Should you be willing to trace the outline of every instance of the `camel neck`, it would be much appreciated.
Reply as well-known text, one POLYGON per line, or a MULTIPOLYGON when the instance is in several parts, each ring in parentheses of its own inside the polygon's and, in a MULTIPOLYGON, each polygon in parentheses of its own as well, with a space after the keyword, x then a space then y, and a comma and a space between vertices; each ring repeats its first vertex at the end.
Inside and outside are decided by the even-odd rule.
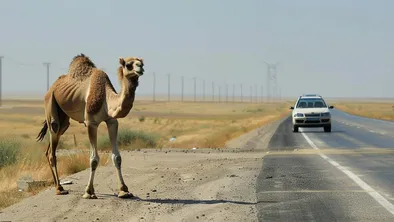
POLYGON ((123 78, 121 84, 121 90, 118 96, 118 103, 121 109, 117 116, 119 118, 125 117, 130 111, 132 109, 135 97, 135 92, 138 85, 138 79, 136 78, 123 78))

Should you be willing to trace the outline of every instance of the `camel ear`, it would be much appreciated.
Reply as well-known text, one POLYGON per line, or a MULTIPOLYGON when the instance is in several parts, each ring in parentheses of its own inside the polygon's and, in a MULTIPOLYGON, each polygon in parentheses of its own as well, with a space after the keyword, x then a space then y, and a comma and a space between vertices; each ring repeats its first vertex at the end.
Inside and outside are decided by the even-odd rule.
POLYGON ((121 57, 119 57, 119 62, 121 66, 122 64, 123 68, 125 66, 125 62, 123 58, 121 57))

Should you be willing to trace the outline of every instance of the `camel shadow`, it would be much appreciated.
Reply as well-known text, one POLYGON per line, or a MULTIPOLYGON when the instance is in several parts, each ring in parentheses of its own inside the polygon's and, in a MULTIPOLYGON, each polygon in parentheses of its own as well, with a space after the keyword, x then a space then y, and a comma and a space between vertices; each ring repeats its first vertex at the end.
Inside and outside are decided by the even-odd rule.
MULTIPOLYGON (((186 199, 179 199, 163 198, 165 199, 157 198, 153 198, 145 199, 135 196, 136 197, 126 199, 122 199, 122 200, 129 201, 139 201, 152 203, 165 204, 179 204, 190 205, 205 204, 207 205, 214 204, 229 203, 243 205, 254 205, 262 203, 278 203, 278 201, 265 201, 249 202, 243 201, 223 200, 206 200, 186 199)), ((103 196, 118 198, 116 195, 106 194, 103 194, 98 196, 103 196)))

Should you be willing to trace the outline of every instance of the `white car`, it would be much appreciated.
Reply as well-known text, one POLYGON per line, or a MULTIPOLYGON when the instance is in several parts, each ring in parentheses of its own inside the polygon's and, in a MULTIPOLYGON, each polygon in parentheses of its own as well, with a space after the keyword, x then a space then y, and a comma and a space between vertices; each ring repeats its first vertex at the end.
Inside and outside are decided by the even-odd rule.
POLYGON ((292 118, 293 132, 298 132, 299 127, 323 127, 325 132, 331 132, 331 116, 330 109, 335 108, 332 106, 328 106, 327 104, 321 96, 313 94, 304 95, 299 97, 294 107, 289 108, 293 110, 292 113, 292 118))

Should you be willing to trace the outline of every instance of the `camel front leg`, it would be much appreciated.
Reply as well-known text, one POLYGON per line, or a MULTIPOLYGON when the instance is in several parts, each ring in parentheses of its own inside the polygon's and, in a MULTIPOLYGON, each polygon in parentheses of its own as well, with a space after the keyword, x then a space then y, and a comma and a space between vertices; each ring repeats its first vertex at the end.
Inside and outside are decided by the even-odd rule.
POLYGON ((97 132, 98 124, 90 122, 87 123, 88 130, 88 134, 91 147, 90 166, 90 175, 88 184, 85 190, 85 194, 82 197, 86 199, 97 199, 97 197, 95 194, 94 186, 93 185, 95 173, 99 163, 99 156, 97 150, 97 132))
POLYGON ((128 188, 125 183, 122 175, 121 168, 122 159, 118 148, 117 138, 118 130, 118 121, 115 119, 110 119, 106 121, 108 132, 112 147, 112 160, 117 170, 118 176, 118 181, 120 186, 118 196, 120 198, 128 198, 135 197, 128 190, 128 188))

